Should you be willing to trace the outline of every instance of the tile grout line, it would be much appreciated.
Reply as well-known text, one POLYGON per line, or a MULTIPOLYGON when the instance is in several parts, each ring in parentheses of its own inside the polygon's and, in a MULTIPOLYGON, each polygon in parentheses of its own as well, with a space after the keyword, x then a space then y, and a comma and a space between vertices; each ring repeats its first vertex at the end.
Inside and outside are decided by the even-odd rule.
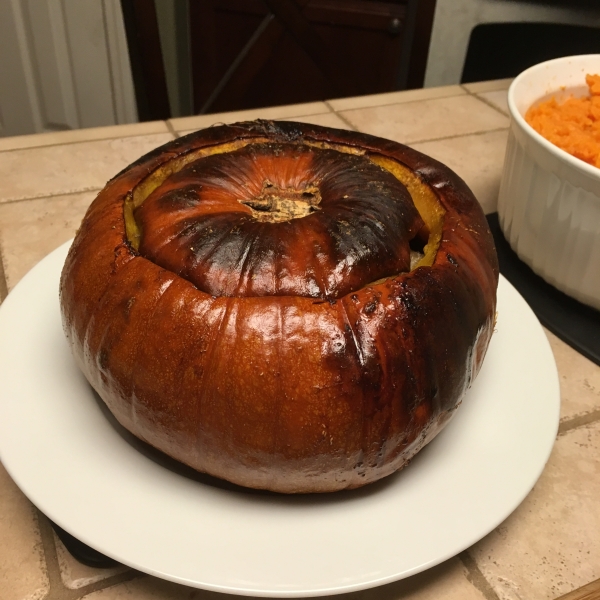
MULTIPOLYGON (((497 133, 509 130, 507 125, 506 127, 502 127, 480 131, 445 136, 434 138, 428 138, 406 141, 401 141, 397 143, 410 146, 418 144, 442 141, 472 136, 476 136, 485 135, 491 133, 497 133)), ((361 133, 361 132, 355 125, 339 112, 335 112, 336 115, 351 127, 353 131, 361 133)))
MULTIPOLYGON (((51 143, 45 144, 41 143, 15 148, 0 148, 0 153, 7 152, 44 148, 100 141, 106 141, 125 138, 136 137, 151 135, 158 135, 166 133, 171 133, 180 138, 180 135, 168 119, 162 122, 165 123, 168 131, 153 132, 112 135, 104 137, 94 137, 86 139, 51 143)), ((435 100, 461 96, 462 94, 453 93, 447 95, 431 98, 425 98, 403 102, 394 102, 364 106, 357 108, 342 109, 345 110, 359 110, 365 108, 374 108, 399 104, 408 104, 430 99, 435 100)), ((338 111, 332 107, 329 100, 324 100, 323 102, 331 112, 340 116, 338 111)), ((486 101, 469 91, 461 85, 460 87, 468 94, 474 96, 488 104, 486 101)), ((507 116, 504 112, 498 111, 505 116, 507 116)), ((499 108, 489 105, 498 110, 499 108)), ((296 115, 300 117, 305 115, 296 115)))
POLYGON ((115 140, 136 137, 141 137, 153 135, 163 135, 170 132, 168 131, 163 131, 159 132, 147 133, 113 135, 106 137, 93 138, 78 140, 45 144, 40 144, 14 148, 6 148, 4 149, 0 148, 0 153, 31 150, 33 149, 48 148, 93 142, 98 142, 115 140))
POLYGON ((139 578, 145 575, 138 571, 131 569, 127 571, 75 589, 67 588, 62 580, 56 547, 54 533, 47 517, 37 509, 36 510, 39 527, 49 583, 49 592, 42 600, 77 600, 91 593, 139 578))
POLYGON ((89 192, 99 191, 103 189, 102 187, 93 187, 89 188, 84 188, 76 190, 57 192, 47 193, 39 195, 11 198, 0 200, 0 208, 5 204, 10 204, 28 201, 31 200, 35 200, 65 196, 74 195, 89 192))
POLYGON ((482 594, 486 600, 500 600, 499 596, 496 593, 487 579, 480 570, 475 560, 470 555, 466 549, 457 556, 467 571, 467 575, 466 576, 469 582, 482 594))
MULTIPOLYGON (((127 571, 90 584, 74 590, 70 590, 69 588, 64 588, 75 594, 64 599, 65 600, 78 600, 88 595, 97 591, 101 591, 111 587, 137 579, 149 576, 136 570, 132 569, 127 571)), ((62 597, 55 599, 57 600, 63 600, 62 597)), ((50 598, 45 599, 46 600, 55 600, 50 598)))
POLYGON ((583 426, 591 424, 600 421, 600 409, 598 409, 589 413, 569 418, 559 423, 557 438, 568 432, 583 426))
POLYGON ((170 119, 168 119, 163 122, 167 125, 166 126, 169 131, 174 137, 176 139, 180 138, 182 136, 175 129, 170 121, 170 119))
POLYGON ((487 130, 461 134, 446 136, 435 138, 430 138, 415 140, 408 142, 399 142, 406 145, 410 145, 433 142, 455 139, 472 136, 487 135, 485 134, 503 132, 508 130, 508 125, 507 127, 503 127, 491 129, 487 130))
MULTIPOLYGON (((470 91, 466 88, 461 85, 461 87, 465 90, 467 94, 472 96, 479 100, 488 106, 501 114, 506 117, 510 118, 510 114, 501 109, 486 99, 473 92, 470 91)), ((498 91, 503 91, 501 90, 495 90, 498 91)))
POLYGON ((63 585, 54 539, 54 535, 50 524, 46 516, 37 509, 35 509, 42 543, 43 554, 45 562, 46 573, 48 578, 49 587, 49 591, 43 600, 66 600, 72 596, 67 593, 63 593, 68 589, 63 585))
POLYGON ((324 102, 330 110, 332 114, 336 115, 339 118, 347 125, 351 128, 352 131, 358 131, 354 125, 344 116, 336 111, 330 104, 329 101, 324 101, 324 102))
MULTIPOLYGON (((307 115, 299 114, 282 117, 268 117, 264 116, 256 117, 250 120, 264 120, 281 121, 292 120, 298 118, 308 118, 318 116, 333 114, 338 114, 327 106, 327 112, 312 113, 307 115)), ((204 125, 200 127, 184 127, 176 129, 174 127, 174 132, 179 136, 186 135, 202 129, 210 129, 208 128, 224 125, 230 125, 236 122, 241 122, 239 121, 218 121, 208 125, 204 125)), ((328 101, 319 101, 326 105, 328 101)), ((209 116, 207 115, 198 115, 201 116, 209 116)))
MULTIPOLYGON (((337 115, 347 124, 352 127, 354 131, 359 131, 349 121, 340 114, 340 112, 367 109, 387 106, 402 105, 420 102, 427 100, 436 100, 463 96, 468 94, 468 92, 464 94, 458 93, 452 93, 442 96, 436 96, 432 98, 422 98, 414 100, 399 102, 396 101, 382 104, 374 104, 366 106, 362 106, 357 108, 349 108, 337 110, 332 106, 331 102, 333 102, 337 99, 320 100, 326 106, 329 112, 337 115)), ((288 117, 277 117, 273 120, 281 120, 292 119, 296 117, 309 117, 329 113, 312 113, 307 115, 299 114, 288 117)), ((173 127, 173 131, 179 135, 181 131, 195 130, 195 128, 188 128, 176 129, 169 123, 173 127)), ((214 113, 217 114, 229 114, 227 113, 214 113)), ((221 122, 217 122, 215 124, 221 124, 221 122)), ((413 90, 404 90, 408 92, 413 90)))
POLYGON ((4 259, 1 242, 0 245, 0 305, 8 295, 8 283, 6 277, 6 272, 4 266, 4 259))
MULTIPOLYGON (((445 99, 455 97, 460 97, 467 94, 455 93, 442 96, 426 97, 413 100, 404 101, 398 102, 398 101, 380 104, 371 104, 357 107, 341 109, 339 110, 347 111, 351 111, 375 108, 398 105, 403 105, 432 100, 445 99)), ((399 93, 413 91, 415 90, 401 90, 397 92, 399 93)), ((327 104, 332 101, 335 101, 336 99, 322 101, 327 104)), ((332 108, 333 111, 337 113, 338 111, 332 108)), ((424 90, 429 88, 420 88, 424 90)))

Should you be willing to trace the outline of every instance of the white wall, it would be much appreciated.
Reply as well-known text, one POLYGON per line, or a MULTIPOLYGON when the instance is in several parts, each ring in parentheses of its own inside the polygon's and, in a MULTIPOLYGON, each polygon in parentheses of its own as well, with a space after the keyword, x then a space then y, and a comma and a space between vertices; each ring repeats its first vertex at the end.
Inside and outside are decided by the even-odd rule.
POLYGON ((137 121, 137 112, 119 0, 0 0, 0 132, 2 136, 117 124, 137 121))

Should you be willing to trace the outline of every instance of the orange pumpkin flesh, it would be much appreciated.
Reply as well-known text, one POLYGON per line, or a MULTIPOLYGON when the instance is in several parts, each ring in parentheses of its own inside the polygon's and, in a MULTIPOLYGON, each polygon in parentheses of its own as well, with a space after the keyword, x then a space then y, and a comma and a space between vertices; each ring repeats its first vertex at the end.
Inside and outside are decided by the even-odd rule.
POLYGON ((211 128, 177 140, 140 159, 110 182, 90 207, 67 258, 60 285, 64 328, 79 366, 120 423, 137 436, 176 459, 199 470, 241 485, 289 493, 333 491, 361 486, 401 469, 448 421, 481 365, 493 329, 498 271, 492 239, 480 207, 464 183, 447 168, 409 148, 380 138, 308 125, 259 121, 211 128))

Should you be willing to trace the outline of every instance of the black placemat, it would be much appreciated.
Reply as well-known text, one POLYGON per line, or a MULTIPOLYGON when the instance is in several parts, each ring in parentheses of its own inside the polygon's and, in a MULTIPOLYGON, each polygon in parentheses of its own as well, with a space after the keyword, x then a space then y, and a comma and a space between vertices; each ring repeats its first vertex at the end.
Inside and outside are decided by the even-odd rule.
POLYGON ((497 212, 486 216, 495 241, 501 272, 521 294, 530 306, 542 324, 561 339, 583 355, 600 365, 600 311, 579 302, 553 287, 532 271, 532 269, 520 260, 505 238, 500 227, 497 212))
POLYGON ((97 568, 107 568, 114 567, 120 563, 104 555, 80 541, 51 521, 49 520, 57 536, 72 556, 84 565, 97 568))

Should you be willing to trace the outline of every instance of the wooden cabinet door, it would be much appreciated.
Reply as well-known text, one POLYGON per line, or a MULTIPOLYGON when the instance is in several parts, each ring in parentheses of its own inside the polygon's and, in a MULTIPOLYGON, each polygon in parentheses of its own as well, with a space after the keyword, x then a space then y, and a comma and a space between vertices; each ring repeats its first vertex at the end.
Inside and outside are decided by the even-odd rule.
POLYGON ((195 113, 208 113, 266 106, 280 105, 392 91, 401 87, 400 73, 407 0, 190 0, 190 22, 194 101, 195 113))

